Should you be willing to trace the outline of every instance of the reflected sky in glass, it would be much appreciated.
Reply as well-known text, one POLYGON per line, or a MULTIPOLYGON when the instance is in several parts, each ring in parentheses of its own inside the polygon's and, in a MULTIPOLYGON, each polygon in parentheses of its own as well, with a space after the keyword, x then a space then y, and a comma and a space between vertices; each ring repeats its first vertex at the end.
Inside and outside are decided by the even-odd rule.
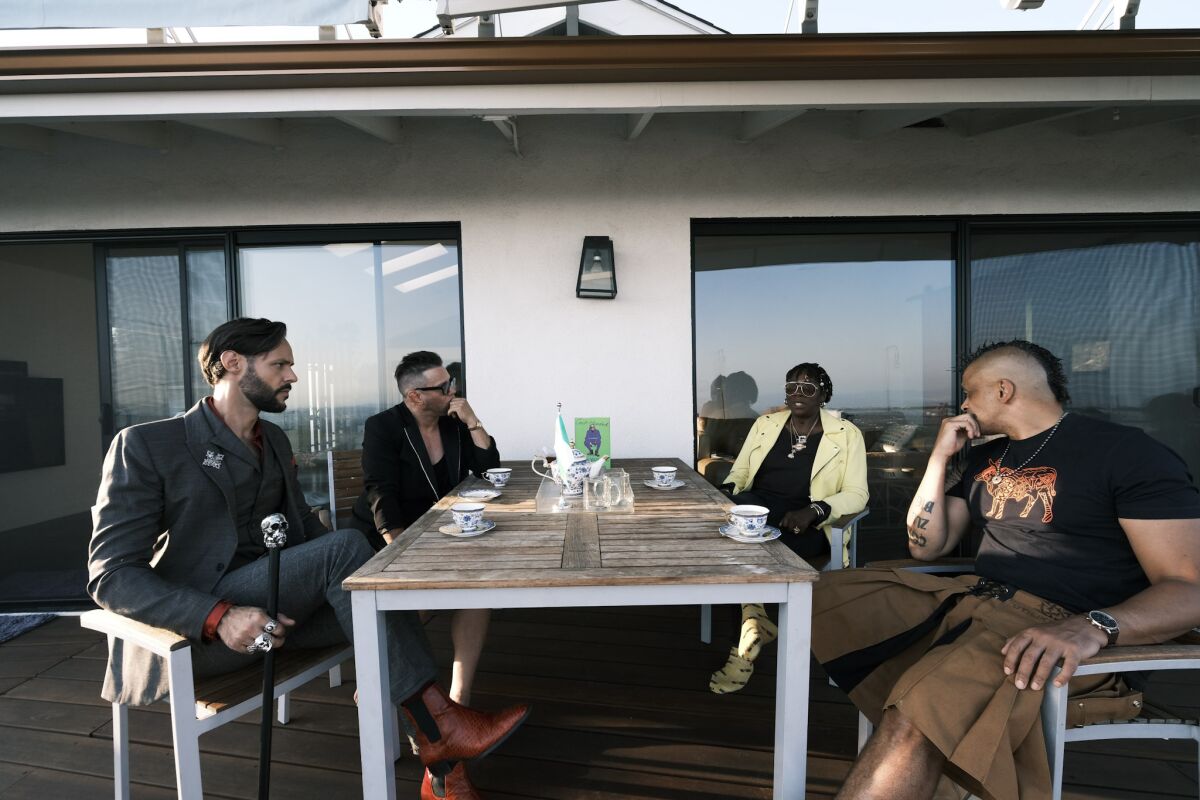
POLYGON ((757 412, 783 403, 784 373, 796 363, 817 361, 829 372, 835 387, 830 406, 842 409, 917 409, 951 400, 953 312, 951 260, 926 260, 781 264, 702 271, 695 274, 697 406, 709 401, 709 386, 716 376, 745 370, 758 382, 757 412))

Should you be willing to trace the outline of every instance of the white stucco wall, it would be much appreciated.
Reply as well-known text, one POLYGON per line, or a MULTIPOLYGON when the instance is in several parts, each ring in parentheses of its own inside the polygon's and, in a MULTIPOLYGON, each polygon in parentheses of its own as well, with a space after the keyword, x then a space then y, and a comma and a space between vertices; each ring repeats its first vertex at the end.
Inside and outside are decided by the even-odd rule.
POLYGON ((524 156, 518 159, 492 125, 473 119, 406 119, 404 141, 393 147, 331 120, 286 120, 284 149, 278 151, 176 126, 168 154, 59 134, 50 157, 0 150, 0 231, 440 221, 461 221, 466 350, 472 402, 509 457, 522 457, 549 441, 554 402, 562 401, 565 416, 611 415, 617 456, 690 455, 692 439, 690 219, 719 217, 794 217, 1200 211, 1200 140, 1182 129, 1160 126, 1083 139, 1050 126, 1028 127, 967 140, 941 129, 908 129, 865 143, 847 138, 843 122, 814 112, 749 144, 737 144, 737 114, 657 116, 635 142, 624 141, 621 116, 521 117, 518 122, 524 156), (577 300, 574 287, 582 237, 607 234, 615 240, 619 293, 615 301, 577 300))

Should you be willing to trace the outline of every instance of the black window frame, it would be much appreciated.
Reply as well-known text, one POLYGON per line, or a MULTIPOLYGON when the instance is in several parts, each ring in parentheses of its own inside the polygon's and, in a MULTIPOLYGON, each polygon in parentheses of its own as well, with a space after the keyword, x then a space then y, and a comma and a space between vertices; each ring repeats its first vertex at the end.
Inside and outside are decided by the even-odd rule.
MULTIPOLYGON (((1192 228, 1200 240, 1200 212, 1171 212, 1167 213, 1138 213, 898 216, 799 218, 692 218, 690 232, 692 379, 693 418, 698 414, 696 372, 696 238, 701 236, 838 235, 904 233, 951 233, 954 263, 952 270, 953 311, 953 345, 952 382, 957 402, 961 402, 960 365, 970 351, 971 241, 976 233, 1075 232, 1106 230, 1116 233, 1146 233, 1156 231, 1175 231, 1192 228)), ((693 466, 699 441, 693 427, 693 466)))

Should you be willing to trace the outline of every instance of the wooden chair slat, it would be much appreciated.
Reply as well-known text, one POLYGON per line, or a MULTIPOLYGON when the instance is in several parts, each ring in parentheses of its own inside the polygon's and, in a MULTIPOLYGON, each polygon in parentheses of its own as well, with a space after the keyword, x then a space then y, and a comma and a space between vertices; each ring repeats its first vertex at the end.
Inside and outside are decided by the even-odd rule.
MULTIPOLYGON (((261 662, 234 672, 198 680, 195 685, 196 707, 214 713, 261 694, 263 687, 263 672, 261 662)), ((345 649, 348 645, 337 645, 318 649, 282 648, 276 652, 275 675, 276 682, 281 682, 298 674, 345 649)))

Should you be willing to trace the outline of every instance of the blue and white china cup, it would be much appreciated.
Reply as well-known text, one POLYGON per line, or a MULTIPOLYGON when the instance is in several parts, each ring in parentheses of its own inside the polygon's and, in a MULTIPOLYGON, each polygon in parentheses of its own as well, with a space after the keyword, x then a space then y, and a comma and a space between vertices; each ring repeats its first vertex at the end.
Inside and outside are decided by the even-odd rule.
POLYGON ((676 478, 677 468, 672 466, 656 466, 651 468, 654 480, 656 485, 662 487, 668 487, 674 484, 676 478))
POLYGON ((485 478, 497 488, 501 488, 505 486, 511 476, 512 468, 502 468, 493 468, 486 470, 484 474, 485 478))
POLYGON ((481 503, 458 503, 451 506, 451 512, 456 526, 463 531, 473 531, 481 526, 485 505, 481 503))
POLYGON ((757 505, 736 505, 730 510, 729 519, 730 523, 735 527, 740 535, 747 536, 761 536, 765 534, 768 512, 768 508, 757 505))

